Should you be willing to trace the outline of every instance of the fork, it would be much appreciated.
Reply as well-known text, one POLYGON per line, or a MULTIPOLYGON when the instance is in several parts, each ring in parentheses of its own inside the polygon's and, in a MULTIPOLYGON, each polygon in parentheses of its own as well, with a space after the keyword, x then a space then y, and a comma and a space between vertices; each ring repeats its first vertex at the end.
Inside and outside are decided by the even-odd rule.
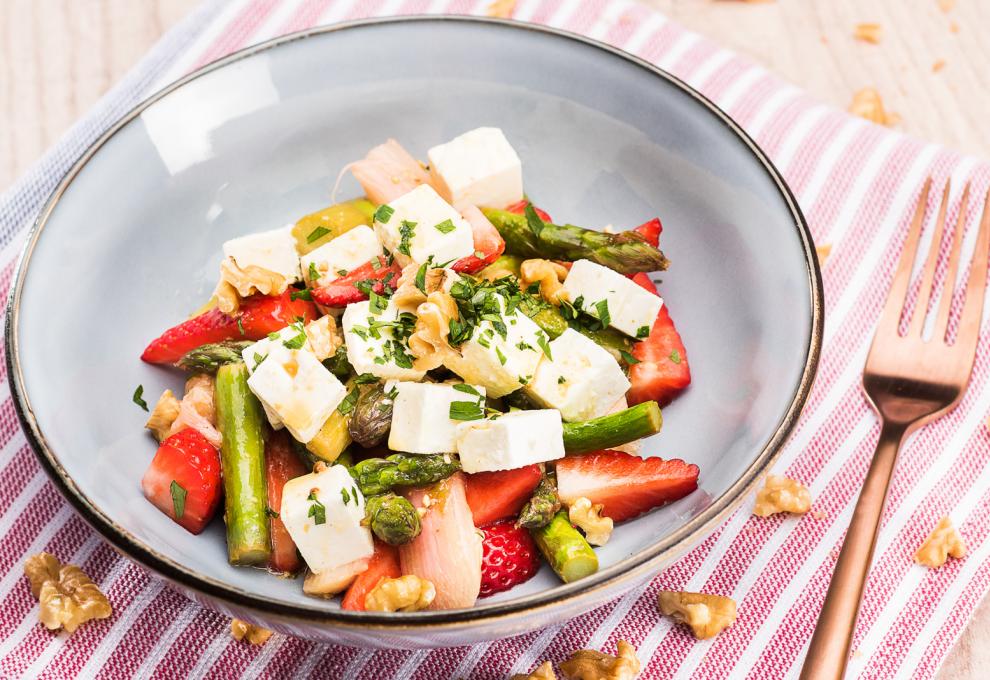
POLYGON ((924 183, 897 269, 864 368, 863 387, 882 424, 877 448, 860 493, 800 676, 801 680, 840 680, 844 674, 853 637, 856 620, 880 528, 884 505, 900 447, 913 431, 951 411, 961 399, 970 379, 980 330, 990 241, 990 192, 986 195, 955 342, 949 345, 947 337, 971 185, 965 187, 952 240, 947 270, 931 338, 923 339, 929 305, 935 306, 934 281, 945 224, 951 184, 946 183, 939 207, 930 250, 923 267, 917 302, 912 312, 907 306, 911 275, 926 213, 933 180, 924 183), (905 335, 900 333, 902 323, 908 325, 905 335))

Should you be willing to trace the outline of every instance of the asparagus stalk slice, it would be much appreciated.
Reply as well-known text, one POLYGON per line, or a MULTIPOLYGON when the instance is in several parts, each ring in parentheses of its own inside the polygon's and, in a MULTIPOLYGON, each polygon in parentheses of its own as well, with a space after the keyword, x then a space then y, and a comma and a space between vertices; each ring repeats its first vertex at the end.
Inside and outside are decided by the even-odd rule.
POLYGON ((185 354, 177 363, 177 367, 196 372, 215 373, 222 364, 242 362, 242 351, 253 342, 249 341, 226 341, 224 342, 205 344, 185 354))
POLYGON ((655 434, 661 430, 662 418, 658 404, 654 401, 648 401, 626 409, 591 420, 563 424, 563 435, 565 451, 570 454, 611 448, 655 434))
POLYGON ((334 410, 313 439, 305 445, 308 451, 318 458, 328 463, 334 463, 343 451, 352 442, 348 428, 349 416, 341 414, 339 410, 334 410))
POLYGON ((555 475, 550 473, 544 475, 529 501, 523 507, 518 516, 517 525, 530 529, 539 529, 549 524, 562 506, 557 492, 555 475))
POLYGON ((553 569, 566 584, 592 574, 598 570, 598 558, 587 540, 570 524, 566 511, 558 511, 546 526, 531 531, 538 547, 553 569))
MULTIPOLYGON (((532 295, 524 294, 519 306, 520 310, 540 327, 552 340, 561 335, 568 326, 567 321, 556 307, 532 295)), ((594 341, 612 354, 615 359, 623 365, 626 361, 621 352, 630 352, 633 344, 624 334, 611 328, 591 330, 576 323, 575 329, 594 341)))
POLYGON ((264 415, 260 403, 247 386, 248 373, 245 364, 224 364, 217 370, 216 385, 216 408, 219 429, 222 435, 221 459, 225 496, 225 519, 227 531, 228 557, 232 565, 262 565, 268 563, 270 552, 269 522, 266 512, 267 501, 262 426, 264 415))
POLYGON ((419 514, 409 500, 391 493, 366 498, 366 522, 370 527, 373 533, 381 540, 391 545, 401 545, 409 542, 418 536, 422 530, 419 514))
POLYGON ((502 210, 484 209, 484 213, 506 241, 506 251, 518 256, 529 258, 543 258, 569 260, 587 259, 624 274, 665 270, 669 262, 660 250, 647 243, 641 235, 634 231, 609 234, 572 225, 559 225, 542 221, 529 205, 524 216, 502 210))
POLYGON ((448 454, 421 455, 397 453, 386 458, 372 458, 363 460, 349 469, 364 497, 386 494, 395 487, 431 484, 446 478, 461 469, 459 462, 448 454))

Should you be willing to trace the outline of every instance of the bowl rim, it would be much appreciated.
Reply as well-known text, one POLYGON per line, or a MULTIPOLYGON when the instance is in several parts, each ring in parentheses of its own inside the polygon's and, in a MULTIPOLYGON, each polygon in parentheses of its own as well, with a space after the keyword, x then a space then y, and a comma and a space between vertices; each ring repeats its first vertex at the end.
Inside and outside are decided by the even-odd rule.
POLYGON ((121 553, 186 590, 236 609, 248 609, 263 617, 330 625, 334 627, 391 633, 422 630, 425 626, 446 628, 466 623, 481 625, 514 616, 546 612, 568 601, 587 601, 597 593, 635 585, 641 576, 690 548, 740 504, 780 454, 783 445, 794 428, 811 389, 818 366, 823 334, 823 284, 810 230, 795 197, 778 170, 750 136, 725 112, 687 83, 646 60, 601 41, 558 28, 507 19, 458 15, 412 15, 360 19, 302 30, 253 45, 209 63, 149 96, 121 117, 85 150, 55 188, 32 226, 16 266, 8 300, 5 328, 6 360, 16 413, 31 447, 51 480, 79 514, 121 553), (803 370, 790 402, 771 437, 743 474, 704 510, 658 542, 587 578, 520 598, 462 609, 385 614, 322 608, 317 601, 305 605, 274 602, 195 571, 154 550, 111 519, 81 491, 62 466, 38 424, 24 385, 18 342, 19 304, 31 256, 42 232, 63 194, 90 160, 120 130, 150 106, 194 80, 246 58, 314 36, 381 24, 432 23, 442 24, 482 24, 509 30, 523 30, 569 40, 623 59, 653 74, 692 98, 744 144, 776 186, 787 207, 804 250, 811 301, 811 325, 803 370))

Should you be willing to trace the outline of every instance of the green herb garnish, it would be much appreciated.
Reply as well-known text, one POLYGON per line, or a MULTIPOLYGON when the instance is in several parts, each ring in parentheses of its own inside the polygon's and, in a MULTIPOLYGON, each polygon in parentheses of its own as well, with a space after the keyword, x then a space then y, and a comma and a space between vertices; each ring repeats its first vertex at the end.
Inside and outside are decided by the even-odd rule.
POLYGON ((640 361, 627 351, 623 350, 618 350, 623 360, 629 365, 634 365, 640 363, 640 361))
POLYGON ((597 315, 603 326, 609 326, 611 319, 607 300, 603 299, 596 303, 595 304, 597 315))
POLYGON ((450 218, 433 226, 438 231, 444 234, 450 233, 456 229, 456 227, 450 218))
POLYGON ((300 290, 293 290, 290 294, 290 300, 293 301, 301 299, 307 301, 312 301, 312 295, 310 289, 304 289, 300 290))
POLYGON ((531 203, 527 203, 524 212, 526 218, 527 224, 534 234, 538 239, 545 226, 545 222, 541 219, 534 209, 531 203))
POLYGON ((360 391, 358 387, 354 387, 344 398, 337 407, 337 411, 342 415, 346 416, 352 412, 360 395, 360 391))
POLYGON ((678 350, 674 349, 670 354, 669 357, 672 362, 676 364, 681 364, 681 357, 678 350))
POLYGON ((390 205, 384 204, 379 206, 374 215, 374 221, 384 224, 387 224, 394 213, 394 210, 390 205))
POLYGON ((331 233, 330 230, 321 226, 314 229, 307 237, 307 244, 311 244, 328 234, 331 233))
POLYGON ((185 503, 187 494, 187 490, 180 485, 177 481, 172 480, 170 487, 170 492, 172 500, 174 513, 176 519, 182 519, 184 515, 185 503))
POLYGON ((548 359, 553 360, 550 347, 547 336, 541 331, 537 335, 537 343, 545 355, 548 359))
POLYGON ((399 229, 400 241, 397 251, 398 252, 407 256, 411 256, 410 249, 410 241, 414 236, 417 223, 409 220, 403 220, 399 229))
POLYGON ((504 366, 506 362, 506 358, 505 356, 499 347, 496 347, 495 350, 497 357, 500 362, 500 364, 504 366))
POLYGON ((139 384, 135 390, 132 398, 133 402, 146 411, 149 411, 147 402, 142 398, 143 392, 144 390, 143 385, 139 384))
POLYGON ((310 493, 306 499, 312 502, 312 503, 307 514, 308 517, 313 517, 315 525, 321 525, 326 523, 326 507, 319 501, 314 488, 310 493))
POLYGON ((315 262, 310 261, 308 269, 308 272, 311 283, 317 282, 321 277, 320 273, 316 266, 315 262))
POLYGON ((450 403, 449 412, 449 418, 452 420, 467 421, 483 419, 484 413, 479 402, 469 401, 455 401, 450 403))

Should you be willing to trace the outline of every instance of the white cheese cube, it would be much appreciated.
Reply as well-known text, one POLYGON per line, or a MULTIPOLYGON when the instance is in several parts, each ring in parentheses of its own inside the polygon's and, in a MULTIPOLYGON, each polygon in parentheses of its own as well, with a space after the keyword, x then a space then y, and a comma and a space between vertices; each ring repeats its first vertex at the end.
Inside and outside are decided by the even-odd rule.
POLYGON ((592 316, 601 319, 603 311, 606 307, 610 318, 609 325, 626 334, 636 338, 646 338, 663 304, 662 298, 645 290, 628 278, 606 267, 587 260, 577 260, 573 265, 563 285, 571 303, 592 316))
POLYGON ((456 438, 457 426, 467 418, 450 419, 452 405, 456 413, 469 417, 477 413, 479 418, 483 417, 485 406, 485 391, 484 387, 459 384, 444 384, 399 382, 386 384, 386 392, 396 389, 393 405, 391 425, 388 442, 389 449, 410 453, 427 454, 456 452, 456 438))
POLYGON ((468 473, 514 469, 537 463, 564 458, 563 431, 560 413, 552 409, 545 410, 515 411, 490 419, 462 423, 458 426, 457 449, 463 470, 468 473))
POLYGON ((324 572, 372 555, 374 546, 370 529, 362 524, 365 517, 365 500, 352 477, 343 465, 333 465, 321 472, 308 474, 289 480, 283 487, 279 516, 312 573, 324 572))
POLYGON ((348 393, 345 386, 317 360, 313 353, 305 349, 289 349, 281 343, 272 343, 267 356, 255 369, 248 380, 248 386, 261 402, 274 412, 297 441, 306 443, 313 439, 331 414, 348 393))
POLYGON ((471 255, 474 251, 473 231, 469 223, 428 185, 423 184, 394 200, 376 212, 375 230, 384 245, 393 255, 398 263, 403 266, 413 262, 421 264, 432 256, 434 263, 443 264, 471 255))
POLYGON ((301 258, 302 270, 307 279, 310 279, 309 272, 314 268, 319 275, 318 281, 310 281, 311 284, 324 286, 372 260, 383 252, 381 243, 371 226, 359 225, 319 247, 301 258))
MULTIPOLYGON (((273 335, 260 340, 242 350, 242 356, 249 375, 255 370, 268 355, 273 345, 289 342, 293 347, 302 343, 300 349, 310 349, 308 340, 298 324, 285 327, 273 335)), ((284 428, 282 421, 274 411, 262 402, 264 410, 271 426, 276 430, 284 428)))
POLYGON ((292 225, 283 228, 254 234, 227 241, 223 245, 223 255, 232 259, 242 269, 251 266, 256 266, 281 275, 287 279, 289 284, 300 280, 299 258, 295 238, 292 233, 292 225))
MULTIPOLYGON (((397 339, 394 326, 401 316, 394 303, 390 299, 384 310, 376 314, 371 313, 369 301, 354 303, 347 306, 342 318, 343 327, 348 359, 357 374, 369 373, 386 380, 419 381, 424 377, 425 371, 412 369, 413 358, 405 341, 397 339)), ((406 316, 402 319, 410 325, 415 322, 412 317, 406 316)))
POLYGON ((544 407, 558 409, 564 421, 572 422, 591 419, 607 414, 611 408, 629 389, 630 383, 611 354, 592 340, 570 328, 549 344, 552 359, 544 356, 537 368, 533 381, 526 387, 527 394, 544 407))
POLYGON ((521 161, 501 130, 497 128, 481 127, 463 134, 444 144, 433 147, 428 152, 431 175, 441 194, 459 211, 471 205, 502 209, 523 199, 523 190, 521 161))
POLYGON ((517 311, 502 317, 506 332, 504 338, 490 320, 484 320, 474 327, 472 336, 461 344, 452 355, 445 358, 444 365, 468 383, 485 387, 489 397, 501 397, 518 389, 532 380, 541 357, 540 340, 546 340, 545 334, 535 323, 521 312, 517 311))

